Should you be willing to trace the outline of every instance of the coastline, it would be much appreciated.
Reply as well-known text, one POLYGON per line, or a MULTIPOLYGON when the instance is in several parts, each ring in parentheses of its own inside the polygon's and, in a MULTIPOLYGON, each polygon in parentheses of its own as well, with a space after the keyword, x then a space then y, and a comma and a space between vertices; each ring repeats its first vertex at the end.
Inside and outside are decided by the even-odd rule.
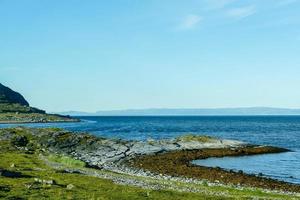
MULTIPOLYGON (((26 156, 20 160, 30 158, 35 162, 39 161, 60 173, 77 174, 78 178, 82 176, 88 176, 108 179, 118 184, 138 187, 144 189, 152 189, 156 190, 167 189, 173 191, 179 191, 197 193, 201 193, 203 189, 211 191, 214 195, 218 194, 225 195, 223 191, 229 194, 243 193, 247 192, 254 193, 251 197, 257 195, 291 195, 292 197, 300 195, 300 185, 297 185, 242 173, 228 171, 218 168, 212 168, 193 165, 192 160, 211 157, 234 156, 287 152, 289 150, 281 148, 266 146, 251 145, 240 141, 218 139, 207 136, 186 135, 178 138, 154 141, 128 141, 117 139, 111 139, 93 136, 87 133, 76 133, 57 128, 32 128, 19 127, 15 128, 4 128, 0 129, 0 154, 5 158, 0 164, 0 171, 2 166, 8 166, 3 170, 13 170, 11 162, 18 162, 13 158, 17 155, 22 155, 26 156), (66 167, 56 162, 61 162, 66 159, 68 163, 80 163, 80 167, 66 167), (12 161, 9 162, 5 161, 8 157, 12 157, 12 161), (15 151, 15 156, 8 156, 15 151), (165 184, 169 184, 167 188, 165 184)), ((41 173, 34 168, 30 168, 35 174, 41 173)), ((56 180, 61 179, 61 174, 56 180)), ((23 166, 28 171, 28 167, 23 166)), ((26 171, 23 173, 30 173, 26 171)))
POLYGON ((48 123, 69 123, 82 122, 79 120, 61 120, 57 121, 0 121, 0 124, 18 124, 18 125, 34 123, 33 124, 39 123, 43 124, 48 123))
POLYGON ((82 120, 75 118, 73 118, 69 116, 58 115, 52 114, 31 113, 0 113, 0 124, 19 124, 38 123, 52 123, 71 122, 79 122, 82 120))

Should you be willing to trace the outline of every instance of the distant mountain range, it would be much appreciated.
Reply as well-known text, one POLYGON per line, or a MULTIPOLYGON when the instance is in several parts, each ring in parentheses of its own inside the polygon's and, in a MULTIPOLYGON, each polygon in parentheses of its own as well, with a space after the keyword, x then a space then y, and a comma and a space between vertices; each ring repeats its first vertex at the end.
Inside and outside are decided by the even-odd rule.
POLYGON ((211 116, 218 115, 216 116, 237 115, 300 115, 300 109, 275 108, 267 107, 247 107, 243 108, 226 108, 204 109, 134 109, 122 110, 100 111, 92 113, 86 112, 72 111, 57 113, 58 114, 74 116, 184 116, 188 115, 197 116, 211 116))

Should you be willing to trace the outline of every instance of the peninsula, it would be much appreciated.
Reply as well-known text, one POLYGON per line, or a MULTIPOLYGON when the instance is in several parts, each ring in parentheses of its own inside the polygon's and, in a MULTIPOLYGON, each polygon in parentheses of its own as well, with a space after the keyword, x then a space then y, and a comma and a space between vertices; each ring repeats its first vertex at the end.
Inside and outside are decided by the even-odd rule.
POLYGON ((16 92, 0 83, 0 123, 36 123, 59 122, 76 122, 80 120, 72 118, 71 117, 62 115, 54 114, 47 114, 46 111, 37 108, 31 107, 27 100, 23 97, 20 93, 16 92))

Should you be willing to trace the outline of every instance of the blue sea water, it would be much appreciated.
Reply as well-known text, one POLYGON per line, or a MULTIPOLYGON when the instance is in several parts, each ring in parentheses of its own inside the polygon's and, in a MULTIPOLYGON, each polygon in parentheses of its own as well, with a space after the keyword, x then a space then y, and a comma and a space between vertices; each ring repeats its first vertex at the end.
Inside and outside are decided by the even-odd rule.
MULTIPOLYGON (((208 135, 223 138, 240 140, 255 144, 271 145, 290 149, 292 152, 277 154, 238 157, 232 158, 213 158, 197 161, 195 163, 208 166, 217 166, 228 169, 241 170, 247 173, 262 173, 266 176, 294 183, 300 184, 300 116, 158 116, 154 117, 80 117, 83 121, 79 123, 62 123, 40 124, 25 124, 22 126, 39 127, 59 127, 74 131, 83 132, 89 132, 96 135, 114 138, 120 138, 130 140, 145 140, 150 138, 154 139, 171 138, 190 133, 202 135, 208 135)), ((20 126, 13 124, 0 124, 0 128, 15 126, 20 126)))

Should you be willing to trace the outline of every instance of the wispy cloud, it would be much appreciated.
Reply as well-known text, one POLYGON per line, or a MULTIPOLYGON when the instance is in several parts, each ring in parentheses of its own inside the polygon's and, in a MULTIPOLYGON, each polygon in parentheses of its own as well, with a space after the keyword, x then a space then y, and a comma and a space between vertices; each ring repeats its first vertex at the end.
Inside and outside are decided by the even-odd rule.
POLYGON ((181 30, 188 30, 193 28, 197 26, 203 19, 204 18, 198 15, 190 14, 185 17, 181 23, 178 28, 181 30))
POLYGON ((252 15, 256 13, 256 7, 252 5, 251 6, 241 7, 229 9, 226 13, 228 16, 238 19, 242 19, 252 15))
POLYGON ((233 3, 237 0, 205 0, 205 3, 208 9, 221 9, 232 3, 233 3))

